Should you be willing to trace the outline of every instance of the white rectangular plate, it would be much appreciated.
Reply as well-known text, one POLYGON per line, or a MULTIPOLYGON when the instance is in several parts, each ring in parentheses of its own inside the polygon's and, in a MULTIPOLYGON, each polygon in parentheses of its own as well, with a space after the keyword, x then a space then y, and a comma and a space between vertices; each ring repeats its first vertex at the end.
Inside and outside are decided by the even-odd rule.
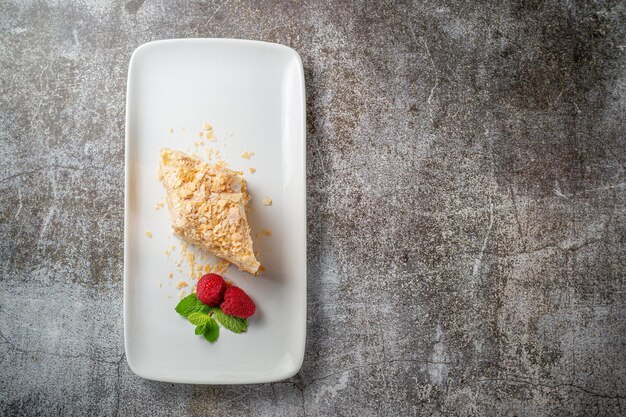
POLYGON ((131 58, 128 77, 126 128, 126 170, 124 272, 124 326, 126 355, 130 367, 138 376, 159 381, 207 384, 233 384, 271 382, 290 377, 300 369, 304 353, 306 326, 306 203, 305 180, 305 89, 301 59, 293 49, 276 44, 228 39, 184 39, 152 42, 139 47, 131 58), (166 253, 174 245, 179 248, 182 242, 171 234, 168 206, 156 211, 154 205, 163 200, 164 191, 156 176, 160 151, 162 147, 197 153, 206 158, 205 148, 218 149, 230 168, 244 172, 252 199, 248 212, 255 248, 266 271, 254 277, 231 266, 224 275, 246 291, 257 304, 257 312, 249 321, 248 332, 238 335, 222 328, 218 341, 213 344, 194 334, 194 327, 174 311, 180 292, 174 285, 181 280, 187 281, 186 295, 195 284, 185 263, 178 267, 179 252, 166 253), (212 125, 217 141, 195 146, 204 122, 212 125), (261 204, 265 196, 273 200, 271 207, 261 204), (241 157, 243 151, 255 153, 249 160, 241 157), (265 228, 272 231, 270 238, 261 233, 265 228))

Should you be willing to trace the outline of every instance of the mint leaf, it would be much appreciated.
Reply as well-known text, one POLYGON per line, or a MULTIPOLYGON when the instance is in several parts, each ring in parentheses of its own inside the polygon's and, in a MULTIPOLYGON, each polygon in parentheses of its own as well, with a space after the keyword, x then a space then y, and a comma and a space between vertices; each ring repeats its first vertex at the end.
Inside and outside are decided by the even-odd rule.
POLYGON ((195 329, 195 334, 198 335, 204 334, 204 333, 206 330, 206 324, 201 324, 203 325, 198 325, 195 329))
POLYGON ((211 318, 209 316, 209 320, 204 324, 205 327, 203 335, 206 340, 212 343, 216 341, 218 339, 219 335, 219 327, 217 323, 211 318))
POLYGON ((175 308, 176 312, 177 312, 187 318, 191 313, 197 312, 201 312, 208 313, 211 308, 203 303, 197 298, 196 294, 193 293, 188 296, 182 299, 175 308))
POLYGON ((187 318, 192 324, 197 325, 205 325, 208 321, 213 321, 210 316, 206 313, 202 312, 193 312, 188 315, 187 318))
POLYGON ((212 309, 214 318, 225 328, 235 333, 241 333, 246 331, 248 323, 247 319, 240 318, 229 315, 225 313, 219 308, 216 307, 212 309))
POLYGON ((175 308, 176 312, 187 318, 189 322, 195 325, 195 335, 201 335, 208 341, 212 343, 218 340, 220 329, 218 322, 225 328, 235 333, 242 333, 247 330, 248 320, 229 315, 225 313, 218 307, 211 307, 203 303, 197 298, 196 294, 193 293, 182 299, 175 308))

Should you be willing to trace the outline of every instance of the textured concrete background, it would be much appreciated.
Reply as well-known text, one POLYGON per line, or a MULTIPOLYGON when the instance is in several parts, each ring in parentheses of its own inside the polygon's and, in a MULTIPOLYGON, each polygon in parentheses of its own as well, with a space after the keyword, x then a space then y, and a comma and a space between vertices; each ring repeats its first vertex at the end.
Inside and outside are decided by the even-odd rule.
POLYGON ((619 415, 626 414, 626 138, 626 9, 623 2, 526 1, 390 3, 373 1, 356 3, 154 1, 0 1, 0 414, 8 416, 30 415, 361 416, 456 415, 460 416, 619 415), (304 61, 308 94, 309 313, 307 351, 302 372, 281 383, 238 387, 185 386, 145 381, 131 374, 124 356, 122 324, 122 280, 125 77, 131 52, 145 41, 181 37, 236 37, 280 42, 298 49, 304 61))

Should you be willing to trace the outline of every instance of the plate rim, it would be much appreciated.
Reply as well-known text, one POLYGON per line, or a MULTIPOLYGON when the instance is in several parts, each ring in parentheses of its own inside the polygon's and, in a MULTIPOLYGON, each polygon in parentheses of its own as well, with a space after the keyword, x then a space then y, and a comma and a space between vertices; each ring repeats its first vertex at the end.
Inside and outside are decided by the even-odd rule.
POLYGON ((161 382, 206 385, 239 385, 278 382, 292 377, 301 370, 306 349, 307 319, 308 313, 307 309, 308 280, 307 239, 308 233, 307 210, 306 163, 306 88, 302 58, 296 50, 288 46, 276 43, 254 40, 227 38, 175 38, 151 41, 139 45, 133 52, 130 58, 127 75, 125 115, 124 188, 124 235, 123 258, 123 311, 124 355, 131 371, 142 378, 161 382), (131 75, 138 56, 143 50, 170 43, 222 43, 234 45, 250 45, 280 49, 284 50, 296 60, 300 87, 302 94, 302 152, 301 157, 302 181, 299 185, 303 191, 304 200, 302 218, 304 219, 305 235, 303 248, 304 254, 304 290, 301 295, 301 301, 303 308, 303 325, 301 331, 302 349, 298 352, 298 356, 294 367, 281 372, 276 372, 267 376, 249 377, 238 378, 234 376, 228 379, 218 378, 212 380, 183 377, 166 377, 141 370, 134 365, 129 355, 128 334, 129 298, 129 279, 128 275, 129 253, 128 242, 130 237, 128 224, 130 215, 129 206, 129 193, 130 177, 128 168, 130 159, 129 148, 129 110, 131 106, 131 75))

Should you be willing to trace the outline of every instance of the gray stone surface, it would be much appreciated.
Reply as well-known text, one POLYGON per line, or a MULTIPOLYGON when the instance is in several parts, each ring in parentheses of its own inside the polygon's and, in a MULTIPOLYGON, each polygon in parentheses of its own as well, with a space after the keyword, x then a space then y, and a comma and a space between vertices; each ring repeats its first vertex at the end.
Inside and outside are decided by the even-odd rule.
POLYGON ((352 416, 452 415, 456 416, 621 415, 626 414, 626 179, 626 7, 619 1, 375 2, 223 2, 147 0, 117 1, 0 1, 0 411, 1 415, 352 416), (130 371, 124 357, 122 319, 123 178, 125 79, 131 51, 146 41, 181 37, 237 37, 284 43, 298 49, 304 61, 308 94, 308 134, 309 276, 307 353, 299 375, 281 383, 238 387, 172 385, 141 380, 130 371))

